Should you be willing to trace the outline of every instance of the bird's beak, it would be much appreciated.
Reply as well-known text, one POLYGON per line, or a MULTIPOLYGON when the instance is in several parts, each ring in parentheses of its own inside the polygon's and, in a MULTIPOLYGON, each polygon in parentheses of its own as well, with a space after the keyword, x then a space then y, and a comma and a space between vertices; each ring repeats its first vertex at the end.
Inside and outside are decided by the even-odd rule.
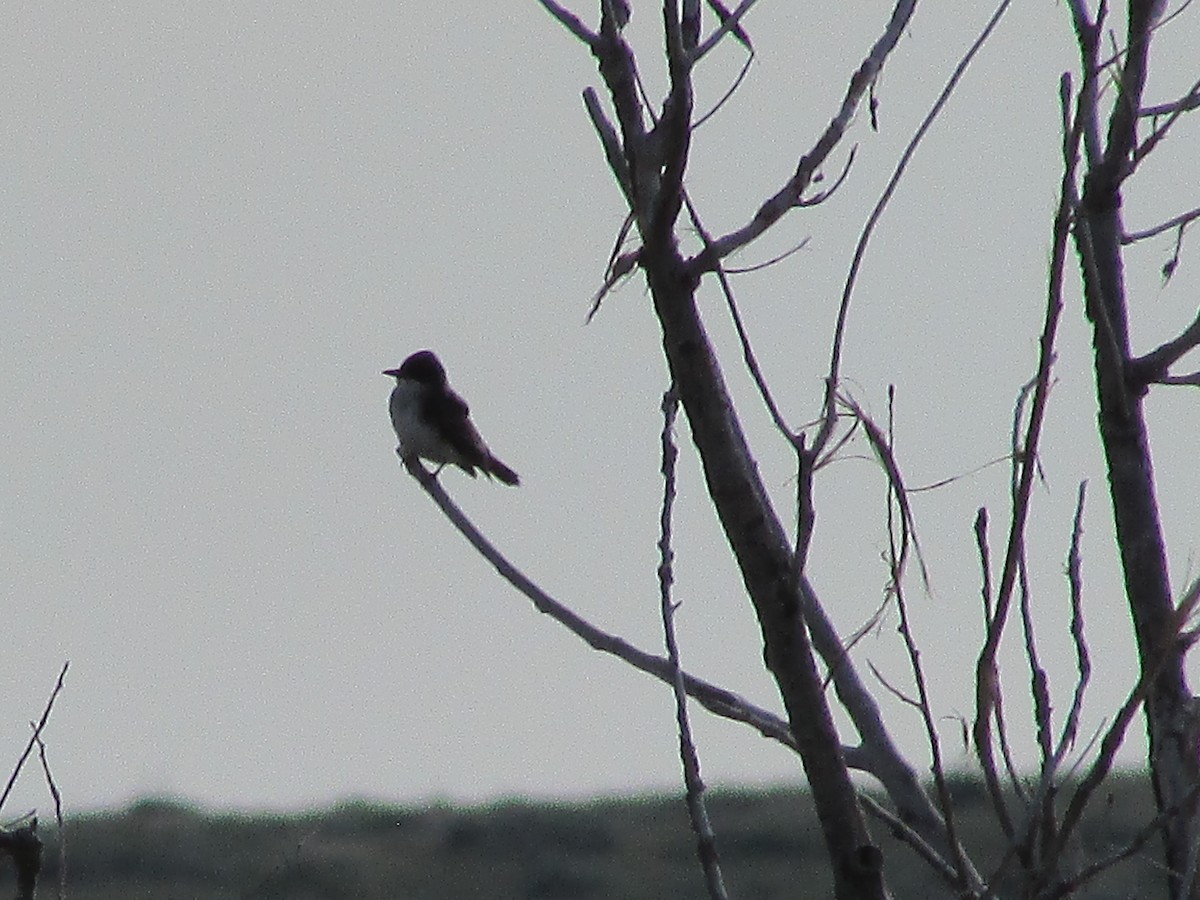
POLYGON ((385 370, 381 373, 388 376, 399 377, 400 373, 400 369, 391 369, 385 370))

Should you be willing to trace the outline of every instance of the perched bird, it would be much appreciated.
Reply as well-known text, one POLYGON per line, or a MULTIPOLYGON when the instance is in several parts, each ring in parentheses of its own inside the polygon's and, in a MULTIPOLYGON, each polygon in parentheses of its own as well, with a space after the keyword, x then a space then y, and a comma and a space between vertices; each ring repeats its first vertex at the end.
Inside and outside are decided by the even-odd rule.
POLYGON ((408 357, 398 369, 386 369, 383 373, 397 379, 389 401, 390 416, 399 441, 398 452, 405 459, 419 457, 439 464, 438 471, 446 464, 457 465, 473 477, 477 468, 509 485, 518 485, 518 475, 493 455, 470 419, 468 404, 449 387, 444 367, 432 351, 422 350, 408 357))

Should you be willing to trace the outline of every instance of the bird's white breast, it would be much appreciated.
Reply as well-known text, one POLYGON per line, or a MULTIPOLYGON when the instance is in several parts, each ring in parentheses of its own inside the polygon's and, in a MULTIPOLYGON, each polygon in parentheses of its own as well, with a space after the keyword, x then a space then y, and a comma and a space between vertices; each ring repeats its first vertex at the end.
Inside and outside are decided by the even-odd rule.
POLYGON ((406 456, 415 455, 436 463, 447 463, 456 464, 460 462, 460 455, 440 437, 436 430, 427 424, 421 413, 421 396, 423 387, 405 379, 400 379, 392 391, 389 404, 391 419, 398 438, 400 452, 406 456))

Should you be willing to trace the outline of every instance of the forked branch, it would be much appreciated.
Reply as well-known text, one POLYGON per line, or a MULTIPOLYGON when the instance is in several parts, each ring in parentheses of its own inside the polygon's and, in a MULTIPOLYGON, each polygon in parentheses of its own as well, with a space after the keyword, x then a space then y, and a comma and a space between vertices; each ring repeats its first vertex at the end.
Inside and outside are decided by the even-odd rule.
POLYGON ((800 159, 793 175, 775 194, 763 203, 750 221, 740 228, 712 241, 696 256, 686 261, 687 270, 695 276, 715 269, 719 261, 755 240, 788 212, 799 204, 817 172, 843 138, 863 98, 874 83, 908 23, 915 8, 916 0, 898 0, 886 28, 852 77, 839 110, 810 151, 800 159))

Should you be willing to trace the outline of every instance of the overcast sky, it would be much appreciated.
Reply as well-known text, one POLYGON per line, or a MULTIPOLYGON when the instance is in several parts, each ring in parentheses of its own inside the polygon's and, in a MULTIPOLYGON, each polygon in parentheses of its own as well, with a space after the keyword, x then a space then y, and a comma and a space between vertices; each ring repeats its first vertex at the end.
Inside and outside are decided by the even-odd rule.
MULTIPOLYGON (((0 575, 5 641, 0 660, 0 749, 15 760, 64 660, 72 666, 46 736, 49 759, 70 809, 113 804, 156 791, 225 807, 297 807, 352 796, 411 801, 679 789, 671 696, 659 684, 585 648, 494 576, 399 466, 387 414, 388 369, 422 346, 437 350, 493 449, 522 476, 517 490, 447 470, 442 483, 520 568, 581 614, 651 650, 661 647, 655 578, 661 393, 666 385, 657 324, 637 278, 609 297, 591 326, 583 320, 624 211, 579 99, 598 80, 591 57, 532 1, 496 4, 240 3, 25 4, 0 16, 0 343, 0 575)), ((1059 170, 1058 75, 1076 62, 1066 7, 1040 0, 1016 4, 924 144, 872 243, 851 312, 843 374, 856 398, 883 418, 887 384, 897 384, 897 453, 912 486, 967 472, 1006 453, 1014 397, 1034 371, 1059 170)), ((783 410, 797 428, 817 414, 836 305, 856 237, 899 154, 989 11, 951 0, 923 3, 879 83, 879 133, 861 115, 834 160, 860 145, 848 182, 828 205, 794 213, 733 263, 751 266, 810 238, 786 263, 734 281, 744 315, 783 410)), ((764 0, 746 22, 759 54, 743 91, 696 136, 688 186, 712 232, 739 227, 787 177, 837 108, 850 76, 891 12, 881 0, 830 6, 764 0)), ((1037 606, 1060 709, 1071 688, 1063 568, 1078 481, 1090 478, 1084 572, 1095 675, 1084 731, 1094 731, 1133 684, 1135 670, 1097 438, 1088 339, 1072 270, 1030 544, 1037 606)), ((1002 464, 913 498, 934 591, 909 590, 951 762, 967 763, 953 716, 968 715, 980 618, 972 520, 982 504, 1003 522, 1009 470, 1002 464)), ((676 584, 684 662, 692 671, 778 710, 752 613, 706 497, 683 422, 676 584)), ((878 607, 885 583, 882 480, 858 444, 819 478, 811 577, 841 627, 852 632, 878 607)), ((1154 390, 1148 408, 1174 587, 1196 575, 1200 538, 1200 402, 1181 388, 1154 390)), ((1200 289, 1194 245, 1166 288, 1158 275, 1172 248, 1169 234, 1128 252, 1134 343, 1144 353, 1193 319, 1200 289)), ((1189 118, 1128 187, 1127 225, 1142 229, 1199 204, 1200 119, 1189 118)), ((749 385, 719 294, 707 283, 700 298, 765 479, 789 521, 792 461, 749 385)), ((696 713, 699 748, 709 783, 799 782, 798 760, 743 728, 696 713)), ((1194 8, 1159 36, 1147 101, 1176 99, 1198 76, 1200 20, 1194 8)), ((854 652, 903 687, 907 670, 890 619, 854 652)), ((654 37, 661 17, 643 3, 630 25, 652 93, 664 82, 654 37)), ((742 60, 732 43, 703 65, 697 107, 717 100, 742 60)), ((884 711, 920 770, 926 766, 917 716, 885 695, 884 711)), ((1028 746, 1022 670, 1009 654, 1010 715, 1028 746)), ((50 804, 31 767, 4 815, 50 804)))

